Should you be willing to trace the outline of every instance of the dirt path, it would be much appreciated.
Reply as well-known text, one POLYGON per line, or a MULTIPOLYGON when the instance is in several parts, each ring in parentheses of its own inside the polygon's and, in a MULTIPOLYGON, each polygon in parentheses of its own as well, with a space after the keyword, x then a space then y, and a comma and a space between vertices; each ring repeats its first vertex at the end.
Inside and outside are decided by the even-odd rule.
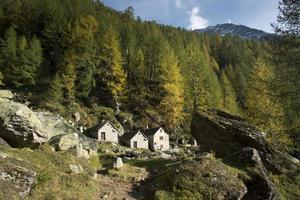
POLYGON ((108 175, 100 174, 99 173, 97 178, 99 183, 99 199, 114 200, 141 200, 148 199, 147 196, 149 195, 145 194, 145 191, 139 183, 135 184, 129 181, 123 182, 125 181, 120 181, 117 177, 113 177, 108 175))

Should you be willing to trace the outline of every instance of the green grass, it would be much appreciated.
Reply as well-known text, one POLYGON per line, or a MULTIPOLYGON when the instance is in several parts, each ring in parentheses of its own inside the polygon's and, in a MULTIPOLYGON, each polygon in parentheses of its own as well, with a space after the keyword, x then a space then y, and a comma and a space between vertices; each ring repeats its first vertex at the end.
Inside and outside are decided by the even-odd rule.
POLYGON ((4 152, 12 157, 18 159, 14 159, 15 164, 9 159, 4 159, 2 160, 7 166, 12 165, 17 165, 31 169, 37 172, 37 176, 34 188, 31 193, 27 198, 28 199, 38 200, 43 199, 74 199, 75 196, 78 199, 94 199, 97 193, 97 188, 93 175, 96 170, 100 165, 98 158, 94 157, 89 160, 83 159, 82 158, 78 159, 72 152, 53 152, 50 146, 45 145, 36 150, 26 149, 28 148, 20 149, 0 148, 0 152, 4 152), (76 174, 72 173, 69 167, 69 164, 75 164, 79 164, 84 168, 84 172, 80 174, 76 174))
POLYGON ((280 198, 283 200, 299 200, 300 198, 300 173, 299 169, 294 171, 293 171, 286 174, 278 175, 280 176, 276 175, 271 176, 273 181, 275 184, 277 188, 280 195, 280 198))
POLYGON ((151 159, 145 160, 135 159, 127 160, 126 163, 130 164, 130 165, 138 167, 145 168, 148 170, 146 171, 160 170, 164 170, 167 164, 170 164, 175 162, 171 160, 169 160, 158 158, 154 158, 156 159, 151 159))
POLYGON ((182 164, 176 165, 170 170, 155 179, 155 185, 156 189, 155 194, 155 198, 159 200, 171 199, 172 200, 191 200, 212 199, 216 199, 222 196, 226 199, 227 192, 230 192, 234 194, 238 191, 243 189, 244 187, 242 180, 239 179, 239 176, 242 172, 237 169, 234 169, 225 165, 219 160, 212 157, 206 157, 199 161, 189 160, 184 160, 182 164))
POLYGON ((126 182, 136 183, 144 178, 146 178, 148 173, 147 172, 145 168, 140 168, 125 164, 122 168, 118 169, 109 169, 106 173, 110 176, 116 177, 119 181, 126 182))

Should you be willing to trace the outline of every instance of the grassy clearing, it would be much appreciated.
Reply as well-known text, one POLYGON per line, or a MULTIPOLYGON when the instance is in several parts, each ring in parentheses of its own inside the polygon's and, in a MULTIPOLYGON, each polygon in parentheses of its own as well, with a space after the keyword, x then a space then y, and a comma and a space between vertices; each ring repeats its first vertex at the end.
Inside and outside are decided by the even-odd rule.
POLYGON ((121 169, 110 169, 107 171, 109 176, 115 177, 120 181, 125 182, 136 183, 145 178, 149 175, 148 174, 145 168, 140 168, 125 164, 121 169))
POLYGON ((15 163, 11 163, 10 159, 1 160, 8 166, 14 164, 31 169, 37 172, 37 176, 35 186, 27 199, 68 199, 85 199, 94 199, 97 193, 97 186, 93 178, 93 174, 100 165, 99 160, 97 157, 92 158, 88 160, 82 158, 78 159, 72 152, 53 152, 50 146, 45 145, 36 150, 26 149, 28 148, 20 149, 0 148, 0 151, 5 153, 14 158, 21 159, 15 163), (84 172, 80 174, 73 174, 68 164, 79 164, 84 168, 84 172))

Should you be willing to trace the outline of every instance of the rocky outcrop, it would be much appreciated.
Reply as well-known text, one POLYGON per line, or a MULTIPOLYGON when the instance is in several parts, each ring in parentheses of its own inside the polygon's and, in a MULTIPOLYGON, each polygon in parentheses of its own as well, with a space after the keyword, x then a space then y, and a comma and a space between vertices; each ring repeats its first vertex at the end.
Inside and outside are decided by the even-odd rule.
POLYGON ((10 146, 4 139, 0 138, 0 146, 3 146, 10 147, 10 146))
POLYGON ((54 146, 56 150, 61 151, 67 150, 75 148, 78 156, 88 158, 93 155, 97 154, 97 144, 91 139, 82 134, 75 128, 65 121, 67 120, 58 115, 47 112, 35 112, 27 106, 13 100, 13 94, 8 91, 0 91, 0 138, 2 138, 13 147, 37 147, 44 143, 49 142, 54 146))
POLYGON ((29 165, 24 162, 24 161, 12 157, 7 154, 2 153, 0 157, 0 199, 22 199, 29 195, 34 185, 36 177, 36 172, 33 170, 26 167, 23 167, 29 165))
POLYGON ((271 148, 265 140, 264 136, 265 134, 249 124, 243 119, 221 111, 214 110, 210 110, 206 112, 199 112, 194 114, 191 127, 192 133, 201 149, 208 152, 214 152, 218 158, 222 158, 226 163, 234 167, 239 168, 247 172, 251 180, 244 181, 248 191, 242 199, 262 199, 275 200, 279 199, 278 192, 269 177, 269 172, 279 174, 287 168, 293 168, 293 164, 287 155, 283 155, 271 148))
POLYGON ((6 98, 0 98, 0 136, 8 142, 11 146, 16 147, 29 147, 27 146, 33 147, 37 146, 49 140, 50 138, 47 132, 43 130, 43 127, 41 122, 33 111, 26 106, 20 103, 18 103, 6 98))
POLYGON ((268 144, 265 141, 263 132, 260 131, 247 123, 246 121, 239 117, 234 116, 224 112, 215 110, 211 110, 207 112, 195 113, 193 118, 192 125, 192 134, 195 138, 201 148, 207 151, 213 151, 220 157, 233 155, 231 154, 241 150, 245 147, 252 147, 256 149, 265 153, 271 153, 272 151, 268 144))
POLYGON ((248 189, 248 191, 244 197, 242 198, 247 199, 251 199, 272 200, 279 200, 279 196, 277 190, 274 185, 270 179, 267 171, 257 150, 253 148, 247 147, 249 148, 245 148, 240 152, 235 155, 234 158, 237 161, 243 163, 248 167, 254 168, 254 170, 251 170, 251 180, 245 182, 246 185, 248 189))
POLYGON ((0 90, 0 98, 9 99, 13 99, 14 97, 14 95, 11 91, 7 90, 0 90))

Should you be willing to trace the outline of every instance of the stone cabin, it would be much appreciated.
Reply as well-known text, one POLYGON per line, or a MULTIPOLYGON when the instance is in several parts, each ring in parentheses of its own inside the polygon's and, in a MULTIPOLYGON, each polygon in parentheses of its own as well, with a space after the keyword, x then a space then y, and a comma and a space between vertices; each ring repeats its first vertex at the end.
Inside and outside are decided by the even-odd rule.
POLYGON ((120 142, 119 141, 120 132, 118 130, 110 121, 103 121, 102 123, 96 126, 88 131, 88 135, 93 138, 99 141, 107 141, 116 143, 120 142))
POLYGON ((148 129, 145 131, 144 132, 149 141, 149 148, 154 151, 161 150, 161 151, 168 150, 170 146, 169 143, 169 135, 165 132, 163 128, 159 127, 155 128, 148 129))
POLYGON ((125 132, 120 138, 120 144, 127 146, 131 148, 139 148, 148 149, 148 145, 149 145, 147 137, 140 131, 133 131, 129 132, 125 132))

